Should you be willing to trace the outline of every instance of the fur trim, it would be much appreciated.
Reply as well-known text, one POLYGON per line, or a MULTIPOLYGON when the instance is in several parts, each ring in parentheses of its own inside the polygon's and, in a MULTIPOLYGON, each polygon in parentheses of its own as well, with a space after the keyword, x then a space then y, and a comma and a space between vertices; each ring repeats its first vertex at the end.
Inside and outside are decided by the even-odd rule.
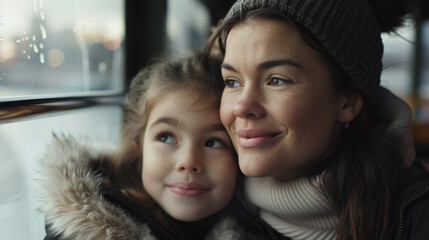
POLYGON ((137 223, 121 209, 106 201, 101 193, 103 180, 102 176, 95 174, 89 166, 89 161, 104 152, 113 152, 107 149, 96 147, 89 148, 87 144, 78 141, 71 137, 63 135, 59 137, 55 136, 41 161, 41 175, 40 184, 41 190, 39 199, 41 203, 40 210, 45 213, 46 223, 51 225, 49 230, 56 234, 62 234, 63 238, 84 239, 155 239, 151 234, 149 228, 144 224, 137 223))
POLYGON ((243 239, 243 235, 244 231, 239 225, 237 221, 233 218, 224 218, 224 219, 214 226, 212 230, 210 232, 205 238, 205 240, 220 240, 218 239, 226 240, 243 239))
MULTIPOLYGON (((156 240, 147 225, 134 221, 126 212, 104 199, 101 193, 103 177, 95 173, 89 166, 90 160, 98 158, 103 154, 113 154, 112 148, 101 145, 95 145, 91 142, 84 140, 77 140, 70 136, 55 136, 48 147, 40 163, 40 193, 39 200, 41 204, 40 209, 45 215, 46 223, 50 225, 50 233, 61 234, 64 239, 69 238, 79 240, 87 239, 100 240, 113 239, 118 240, 133 239, 156 240)), ((228 239, 240 239, 238 223, 233 218, 226 218, 213 227, 206 240, 228 239)))

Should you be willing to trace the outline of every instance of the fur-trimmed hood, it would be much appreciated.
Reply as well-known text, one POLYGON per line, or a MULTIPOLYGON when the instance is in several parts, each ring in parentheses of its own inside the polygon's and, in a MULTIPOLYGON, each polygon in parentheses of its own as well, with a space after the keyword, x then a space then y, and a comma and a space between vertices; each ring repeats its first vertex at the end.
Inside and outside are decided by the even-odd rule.
MULTIPOLYGON (((49 232, 56 234, 61 234, 63 239, 113 239, 117 240, 126 239, 140 239, 151 240, 155 238, 146 224, 138 222, 127 214, 123 209, 118 207, 104 198, 102 191, 103 176, 90 168, 90 160, 98 158, 103 154, 111 155, 114 149, 106 146, 97 146, 87 141, 77 140, 71 137, 61 136, 54 136, 53 141, 49 144, 40 164, 40 204, 40 209, 45 215, 46 223, 49 227, 49 232)), ((229 218, 223 220, 212 229, 206 239, 239 239, 239 234, 236 222, 229 218)))

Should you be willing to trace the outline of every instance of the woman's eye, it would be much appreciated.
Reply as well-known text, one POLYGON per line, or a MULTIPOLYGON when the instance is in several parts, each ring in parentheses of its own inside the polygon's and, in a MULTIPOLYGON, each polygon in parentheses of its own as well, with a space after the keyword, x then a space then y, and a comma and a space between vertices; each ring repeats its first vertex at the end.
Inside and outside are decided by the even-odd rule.
POLYGON ((157 136, 157 139, 162 142, 169 144, 175 143, 176 141, 175 137, 171 134, 166 133, 162 133, 157 136))
POLYGON ((236 88, 241 86, 241 85, 238 81, 230 79, 227 79, 223 82, 225 83, 225 87, 230 88, 236 88))
POLYGON ((276 77, 273 77, 269 79, 267 84, 270 85, 275 86, 279 86, 291 83, 293 82, 289 80, 276 77))
POLYGON ((206 147, 217 148, 225 148, 226 146, 221 140, 213 138, 214 139, 209 139, 205 144, 206 147))

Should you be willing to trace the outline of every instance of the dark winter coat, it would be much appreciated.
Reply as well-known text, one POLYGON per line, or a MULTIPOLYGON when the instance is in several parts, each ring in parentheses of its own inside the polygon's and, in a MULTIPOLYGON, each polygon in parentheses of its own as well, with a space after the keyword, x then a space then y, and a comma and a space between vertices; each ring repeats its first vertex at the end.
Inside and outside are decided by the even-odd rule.
POLYGON ((403 177, 401 180, 401 185, 397 194, 396 194, 394 207, 392 211, 389 233, 390 234, 389 239, 398 240, 425 240, 429 239, 429 174, 423 167, 419 161, 416 161, 413 166, 404 170, 403 177))
MULTIPOLYGON (((417 160, 412 167, 406 168, 402 171, 401 183, 394 195, 394 203, 391 209, 388 231, 388 240, 429 240, 429 174, 417 160)), ((264 222, 258 215, 258 210, 249 204, 240 204, 235 207, 238 212, 237 216, 245 229, 245 235, 244 239, 251 240, 267 239, 278 240, 291 240, 281 235, 264 222)), ((347 239, 353 239, 349 235, 347 239)))
MULTIPOLYGON (((103 174, 90 166, 91 159, 97 159, 102 154, 111 154, 112 150, 83 141, 78 141, 70 137, 55 137, 41 161, 40 174, 41 172, 40 187, 41 191, 39 195, 40 209, 45 215, 47 230, 46 239, 104 240, 108 239, 117 240, 143 239, 148 240, 157 239, 168 240, 177 238, 162 226, 146 212, 144 208, 129 199, 118 189, 114 188, 106 189, 103 184, 104 178, 103 174)), ((237 224, 232 218, 223 218, 219 220, 219 215, 214 215, 200 221, 192 223, 177 222, 182 229, 190 229, 190 239, 239 239, 237 224)))

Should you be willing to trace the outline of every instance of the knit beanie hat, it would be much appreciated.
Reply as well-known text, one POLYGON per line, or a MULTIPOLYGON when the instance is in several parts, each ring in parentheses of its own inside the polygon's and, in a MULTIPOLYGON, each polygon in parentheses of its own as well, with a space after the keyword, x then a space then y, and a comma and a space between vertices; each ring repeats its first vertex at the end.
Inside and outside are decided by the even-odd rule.
POLYGON ((313 36, 331 55, 335 61, 339 64, 348 75, 353 83, 360 88, 363 92, 371 95, 380 83, 380 78, 382 67, 383 46, 381 38, 381 32, 376 18, 367 0, 238 0, 230 9, 225 18, 225 20, 233 16, 241 15, 246 12, 263 8, 274 8, 281 11, 299 26, 308 30, 313 36))

